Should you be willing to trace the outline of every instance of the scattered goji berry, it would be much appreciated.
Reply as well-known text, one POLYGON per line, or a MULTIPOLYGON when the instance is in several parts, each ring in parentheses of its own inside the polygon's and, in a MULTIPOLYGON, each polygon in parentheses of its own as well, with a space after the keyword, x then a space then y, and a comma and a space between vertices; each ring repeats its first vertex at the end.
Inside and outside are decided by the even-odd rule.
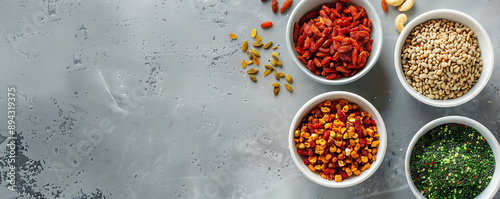
POLYGON ((261 25, 261 28, 266 28, 271 26, 274 24, 270 21, 265 21, 267 22, 263 22, 261 25))
POLYGON ((280 13, 282 13, 291 5, 292 1, 293 0, 285 0, 282 5, 280 11, 280 13))

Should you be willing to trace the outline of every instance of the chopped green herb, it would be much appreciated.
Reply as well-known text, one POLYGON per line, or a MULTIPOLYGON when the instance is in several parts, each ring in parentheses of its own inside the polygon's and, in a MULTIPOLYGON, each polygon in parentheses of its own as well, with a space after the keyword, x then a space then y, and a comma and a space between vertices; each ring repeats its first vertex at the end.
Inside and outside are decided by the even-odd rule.
POLYGON ((411 176, 418 190, 427 198, 473 198, 480 194, 488 185, 493 175, 495 164, 493 153, 486 140, 475 129, 461 124, 452 123, 448 124, 444 124, 434 128, 422 136, 416 143, 411 156, 410 163, 410 168, 411 176))

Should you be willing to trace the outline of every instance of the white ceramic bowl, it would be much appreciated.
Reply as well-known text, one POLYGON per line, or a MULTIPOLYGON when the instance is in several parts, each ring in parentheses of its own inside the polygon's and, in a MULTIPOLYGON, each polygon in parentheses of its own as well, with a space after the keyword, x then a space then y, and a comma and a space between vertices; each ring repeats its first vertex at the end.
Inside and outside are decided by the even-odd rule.
POLYGON ((327 187, 338 188, 350 187, 362 182, 371 176, 376 171, 383 161, 387 145, 387 135, 384 122, 381 116, 375 107, 369 102, 361 96, 349 92, 341 91, 334 91, 321 94, 311 99, 302 106, 296 114, 292 122, 289 132, 289 147, 292 158, 295 164, 304 175, 311 180, 316 183, 327 187), (379 135, 380 144, 378 145, 377 160, 372 163, 370 168, 364 171, 358 176, 352 176, 349 178, 345 179, 341 182, 336 182, 333 180, 324 179, 317 173, 310 171, 308 167, 303 163, 304 157, 298 154, 295 146, 294 137, 294 132, 301 124, 302 117, 304 117, 320 103, 326 100, 335 100, 345 98, 348 102, 358 104, 359 108, 364 111, 368 111, 371 115, 372 119, 376 121, 376 125, 379 135))
POLYGON ((394 59, 396 72, 399 79, 404 88, 416 99, 426 104, 437 107, 454 107, 465 103, 472 99, 481 92, 481 91, 487 84, 492 74, 494 66, 494 51, 489 36, 482 26, 474 19, 468 15, 458 11, 446 9, 440 9, 427 12, 420 15, 409 22, 405 27, 399 36, 395 48, 394 59), (431 99, 417 92, 411 85, 407 83, 402 67, 401 60, 401 51, 406 39, 409 35, 414 27, 432 19, 446 19, 454 22, 458 22, 470 28, 476 36, 481 50, 481 56, 483 64, 483 68, 480 77, 476 83, 467 93, 460 97, 454 99, 440 100, 431 99))
POLYGON ((485 190, 475 198, 491 198, 495 195, 498 190, 500 186, 500 146, 497 140, 493 134, 484 126, 478 122, 472 119, 460 116, 447 116, 439 118, 428 123, 419 130, 412 139, 407 150, 405 160, 405 170, 406 178, 410 188, 414 194, 418 198, 425 198, 418 190, 413 182, 411 178, 410 169, 410 162, 411 154, 415 145, 420 138, 426 133, 435 127, 443 124, 450 123, 457 123, 467 125, 475 129, 485 138, 492 150, 495 158, 495 170, 491 180, 489 184, 485 190))
POLYGON ((331 3, 337 1, 327 0, 301 0, 294 9, 290 16, 287 26, 286 33, 286 43, 288 51, 295 65, 309 77, 318 82, 329 85, 341 85, 353 82, 366 74, 375 64, 380 56, 383 40, 383 32, 380 18, 372 4, 367 0, 350 0, 349 4, 363 7, 367 11, 367 16, 372 22, 372 30, 370 34, 370 38, 373 39, 372 48, 364 68, 353 76, 349 77, 344 77, 337 79, 329 80, 324 77, 316 75, 306 68, 305 65, 300 62, 297 57, 297 53, 295 50, 295 45, 293 41, 293 34, 294 24, 299 21, 300 18, 311 11, 320 9, 323 4, 331 3))

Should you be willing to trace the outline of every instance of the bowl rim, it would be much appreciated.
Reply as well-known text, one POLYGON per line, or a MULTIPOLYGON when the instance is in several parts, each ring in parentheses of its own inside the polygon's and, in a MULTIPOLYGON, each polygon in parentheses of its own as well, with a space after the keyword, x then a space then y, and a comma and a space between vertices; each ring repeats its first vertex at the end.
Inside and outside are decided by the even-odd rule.
POLYGON ((407 92, 419 101, 431 106, 445 108, 459 106, 469 101, 478 95, 484 88, 490 79, 494 69, 494 50, 489 35, 479 22, 470 16, 460 11, 449 9, 436 9, 420 14, 409 22, 405 27, 399 36, 395 45, 394 56, 395 69, 400 82, 407 92), (406 81, 406 79, 402 71, 401 60, 401 50, 405 40, 413 29, 420 24, 433 19, 446 19, 450 21, 462 23, 461 21, 467 21, 478 26, 471 28, 475 33, 480 32, 485 42, 480 44, 481 54, 481 59, 486 57, 492 61, 488 64, 484 61, 483 69, 480 78, 468 92, 462 96, 458 98, 443 100, 430 99, 415 91, 406 81), (440 18, 432 17, 439 14, 440 18), (454 17, 460 17, 457 19, 450 19, 454 17), (473 90, 474 87, 478 88, 473 90))
POLYGON ((359 95, 345 91, 330 91, 316 96, 307 101, 296 113, 291 123, 288 136, 289 148, 293 161, 298 169, 310 180, 322 186, 334 188, 343 188, 356 185, 364 181, 377 171, 379 167, 383 162, 387 146, 387 131, 382 117, 376 108, 368 101, 359 95), (376 120, 380 143, 378 147, 377 160, 372 163, 369 169, 364 171, 358 176, 351 178, 345 179, 341 182, 336 182, 333 180, 328 180, 321 178, 319 174, 311 172, 307 167, 303 166, 303 161, 299 161, 300 156, 297 151, 294 140, 294 133, 295 129, 300 123, 302 118, 315 106, 321 102, 328 99, 332 100, 341 98, 345 98, 350 102, 358 104, 359 107, 364 107, 362 110, 369 111, 372 117, 376 120), (357 102, 353 102, 354 99, 357 102))
POLYGON ((371 38, 374 42, 380 42, 380 45, 372 45, 373 48, 365 64, 364 68, 354 75, 350 77, 344 77, 337 79, 329 80, 322 76, 318 76, 314 74, 305 67, 297 58, 295 54, 295 49, 293 41, 293 31, 294 23, 298 21, 303 15, 310 11, 318 9, 322 5, 333 2, 330 0, 319 0, 315 1, 301 0, 294 8, 288 20, 286 28, 286 44, 288 52, 296 67, 297 67, 309 77, 315 81, 323 84, 330 85, 342 85, 346 84, 351 83, 359 79, 369 72, 374 66, 377 62, 380 56, 383 43, 383 30, 380 18, 375 8, 370 1, 366 0, 353 0, 348 3, 357 5, 357 3, 352 3, 358 1, 363 2, 364 6, 363 6, 372 22, 372 29, 374 28, 379 33, 377 38, 371 38), (309 10, 302 14, 298 12, 299 8, 312 3, 318 4, 311 10, 309 10), (300 14, 297 20, 292 21, 293 18, 300 14), (372 56, 372 60, 369 60, 372 56))
POLYGON ((406 152, 405 161, 405 173, 406 179, 411 190, 415 197, 420 198, 425 198, 418 190, 415 185, 411 177, 410 170, 410 160, 413 148, 419 139, 431 129, 445 123, 458 123, 468 125, 476 130, 485 138, 493 152, 495 161, 495 170, 493 174, 492 178, 485 190, 479 194, 476 198, 491 198, 495 195, 498 190, 500 186, 500 146, 495 136, 485 126, 473 119, 461 116, 445 116, 433 120, 428 123, 419 129, 410 142, 406 152))

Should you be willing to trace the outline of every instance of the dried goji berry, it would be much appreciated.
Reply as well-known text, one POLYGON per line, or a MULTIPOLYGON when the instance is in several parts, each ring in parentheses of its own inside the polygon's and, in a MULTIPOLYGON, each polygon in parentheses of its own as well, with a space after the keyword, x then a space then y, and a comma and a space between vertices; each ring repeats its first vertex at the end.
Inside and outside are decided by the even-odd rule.
POLYGON ((300 46, 302 47, 304 43, 304 41, 306 38, 306 36, 305 35, 301 35, 298 39, 297 44, 295 45, 300 46))
POLYGON ((340 53, 344 53, 349 51, 352 50, 352 46, 348 45, 344 46, 339 47, 338 52, 340 53))
POLYGON ((315 55, 318 57, 325 57, 331 55, 329 53, 317 52, 315 55))
POLYGON ((324 40, 324 37, 321 37, 314 45, 316 49, 322 46, 324 42, 325 38, 324 40))
POLYGON ((361 24, 360 23, 359 27, 362 31, 371 32, 371 31, 372 30, 367 27, 361 24))
POLYGON ((303 55, 305 53, 303 49, 299 46, 298 45, 295 49, 296 51, 299 55, 303 55))
POLYGON ((322 45, 322 47, 326 47, 325 48, 330 46, 332 44, 333 40, 331 39, 327 39, 322 45))
POLYGON ((344 73, 348 73, 351 71, 343 66, 337 66, 336 69, 338 72, 344 73))
POLYGON ((381 5, 384 12, 387 12, 388 8, 386 1, 387 0, 381 0, 381 5))
POLYGON ((307 63, 306 68, 310 70, 312 72, 316 71, 315 70, 315 68, 314 64, 312 60, 309 60, 307 63))
POLYGON ((364 126, 367 127, 371 126, 371 120, 369 119, 364 119, 363 122, 364 126))
POLYGON ((318 11, 314 11, 310 12, 305 15, 305 19, 311 19, 317 17, 318 13, 318 11))
POLYGON ((310 146, 310 147, 315 148, 316 146, 316 145, 315 141, 311 141, 309 142, 310 146))
POLYGON ((336 79, 340 77, 339 75, 335 73, 332 73, 328 75, 324 78, 329 79, 336 79))
POLYGON ((282 13, 291 5, 292 1, 293 0, 285 0, 282 5, 280 11, 280 13, 282 13))
POLYGON ((337 173, 341 175, 343 178, 347 178, 348 176, 346 172, 341 169, 339 168, 341 167, 337 167, 337 173))
POLYGON ((358 54, 357 49, 353 49, 352 52, 352 59, 351 57, 352 64, 356 65, 357 63, 357 61, 358 57, 357 52, 358 54))
MULTIPOLYGON (((294 42, 297 42, 299 37, 299 26, 296 22, 294 25, 293 38, 294 42)), ((272 0, 274 1, 276 0, 272 0)))
POLYGON ((329 62, 331 61, 331 56, 329 56, 325 57, 321 62, 321 65, 325 65, 329 62))
POLYGON ((307 155, 309 156, 313 156, 314 154, 312 148, 308 148, 307 151, 307 155))
MULTIPOLYGON (((309 158, 305 158, 304 160, 304 164, 307 165, 311 164, 310 163, 309 158)), ((306 153, 307 154, 302 154, 304 155, 308 154, 306 153)))
POLYGON ((358 65, 364 65, 369 54, 368 51, 363 51, 359 54, 358 59, 358 65))
POLYGON ((331 168, 327 168, 322 171, 326 174, 335 174, 336 172, 337 171, 331 168))
POLYGON ((361 117, 357 116, 356 115, 354 125, 355 129, 358 134, 359 138, 361 138, 363 134, 363 130, 361 126, 361 123, 360 118, 361 117))
POLYGON ((261 28, 266 28, 271 26, 274 24, 270 21, 265 21, 267 22, 263 22, 261 25, 261 28))
POLYGON ((271 3, 272 6, 272 10, 274 14, 277 10, 278 8, 278 5, 277 0, 272 0, 272 5, 271 3))
POLYGON ((328 130, 324 132, 323 139, 328 140, 328 139, 330 135, 330 131, 328 130))
POLYGON ((321 67, 322 65, 320 61, 315 57, 314 59, 313 57, 313 62, 316 67, 321 67))
POLYGON ((307 61, 300 55, 297 56, 297 57, 301 63, 306 64, 307 64, 307 61))
POLYGON ((332 68, 326 67, 322 69, 327 73, 332 73, 337 71, 332 68))

